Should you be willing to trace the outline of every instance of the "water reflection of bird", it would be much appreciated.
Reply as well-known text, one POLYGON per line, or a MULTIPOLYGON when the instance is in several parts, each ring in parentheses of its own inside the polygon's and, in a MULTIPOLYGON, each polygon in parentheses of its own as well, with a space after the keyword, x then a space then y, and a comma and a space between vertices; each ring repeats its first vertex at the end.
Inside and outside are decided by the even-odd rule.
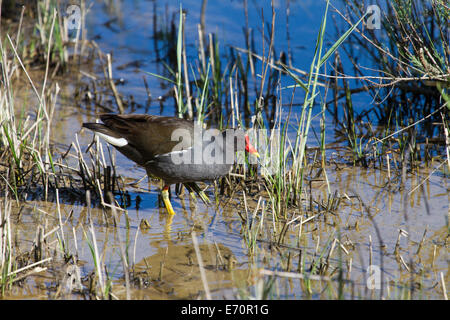
MULTIPOLYGON (((179 118, 149 115, 128 115, 102 114, 99 119, 104 123, 83 123, 83 127, 87 128, 95 132, 95 134, 104 139, 132 161, 145 168, 149 177, 153 175, 162 179, 164 183, 162 190, 162 197, 167 211, 171 214, 175 214, 169 198, 169 188, 172 183, 183 183, 190 189, 198 192, 200 189, 195 182, 216 179, 229 173, 234 161, 236 151, 245 151, 258 157, 259 155, 254 147, 249 143, 249 138, 242 130, 232 129, 223 131, 213 130, 197 130, 194 122, 179 118)), ((206 195, 199 194, 203 200, 207 200, 206 195)))

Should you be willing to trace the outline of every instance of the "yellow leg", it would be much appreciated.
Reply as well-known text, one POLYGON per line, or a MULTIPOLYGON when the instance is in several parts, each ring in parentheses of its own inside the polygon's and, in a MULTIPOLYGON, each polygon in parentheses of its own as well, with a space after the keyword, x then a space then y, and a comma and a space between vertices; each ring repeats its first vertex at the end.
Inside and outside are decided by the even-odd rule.
POLYGON ((205 204, 209 204, 211 203, 209 198, 208 197, 204 192, 205 191, 200 190, 199 193, 199 194, 201 198, 204 202, 205 204))
POLYGON ((189 190, 192 197, 193 195, 194 200, 196 200, 195 193, 197 193, 205 204, 209 204, 211 203, 208 197, 207 196, 195 182, 191 182, 189 183, 185 183, 185 185, 189 190))
POLYGON ((175 215, 175 211, 174 211, 169 198, 169 186, 166 185, 162 190, 162 195, 163 201, 165 205, 167 212, 171 215, 175 215))

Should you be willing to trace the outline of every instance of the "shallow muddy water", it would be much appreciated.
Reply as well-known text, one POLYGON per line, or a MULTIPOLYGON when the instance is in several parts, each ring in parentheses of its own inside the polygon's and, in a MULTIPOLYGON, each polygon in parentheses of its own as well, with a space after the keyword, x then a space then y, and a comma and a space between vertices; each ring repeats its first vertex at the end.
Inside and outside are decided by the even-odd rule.
MULTIPOLYGON (((192 231, 197 239, 209 289, 213 298, 236 299, 242 292, 258 285, 258 270, 286 269, 295 272, 299 267, 299 251, 303 254, 303 265, 307 269, 315 258, 337 238, 345 249, 338 255, 338 249, 330 258, 330 268, 342 262, 349 280, 354 281, 354 288, 345 290, 347 298, 352 294, 367 298, 376 297, 380 290, 366 291, 367 265, 381 266, 380 253, 383 257, 384 283, 384 297, 402 298, 401 283, 412 281, 417 286, 414 298, 440 298, 439 284, 441 271, 448 282, 447 223, 449 192, 448 179, 435 176, 423 184, 423 192, 415 192, 404 202, 405 192, 395 192, 381 186, 386 178, 386 174, 370 170, 344 169, 330 174, 331 187, 342 195, 344 203, 338 212, 319 215, 302 225, 301 237, 297 246, 299 226, 294 226, 281 245, 270 241, 274 223, 266 216, 257 238, 256 249, 250 252, 245 240, 245 227, 237 214, 245 212, 241 197, 224 207, 223 202, 216 208, 191 199, 188 195, 171 198, 177 215, 171 220, 165 210, 157 207, 157 185, 148 193, 133 192, 130 188, 131 203, 126 212, 120 212, 118 225, 114 228, 111 216, 106 216, 102 210, 91 209, 98 249, 113 282, 113 291, 119 298, 125 298, 124 278, 120 255, 120 244, 126 247, 127 256, 133 268, 131 297, 138 299, 166 299, 205 298, 203 284, 199 271, 198 259, 193 244, 192 231), (411 241, 405 236, 400 236, 398 256, 394 254, 400 229, 407 232, 411 241), (362 209, 356 194, 370 211, 373 219, 369 218, 366 210, 362 209), (399 257, 409 266, 417 270, 412 277, 399 257), (292 256, 289 267, 283 266, 287 254, 292 256), (142 219, 146 219, 150 226, 140 229, 142 219), (426 236, 417 255, 417 250, 426 229, 426 236), (382 248, 374 226, 381 232, 382 248)), ((56 203, 30 201, 13 211, 13 237, 24 251, 30 248, 36 236, 36 226, 43 225, 46 233, 60 225, 56 203)), ((87 210, 84 205, 61 204, 60 209, 68 251, 77 256, 81 274, 85 275, 96 268, 86 239, 90 239, 87 210)), ((8 298, 53 298, 55 293, 52 289, 61 278, 66 266, 60 261, 61 271, 57 267, 27 278, 22 290, 16 289, 8 298)), ((287 279, 280 277, 274 283, 278 298, 304 298, 306 294, 298 279, 287 279)), ((326 194, 324 182, 313 182, 314 195, 326 194)), ((47 243, 57 247, 57 238, 55 234, 47 236, 47 243)), ((417 179, 413 178, 406 185, 406 190, 413 188, 417 179)), ((315 298, 332 298, 333 293, 324 293, 315 298)), ((249 199, 248 208, 255 207, 256 201, 249 199)), ((253 223, 259 223, 262 217, 258 213, 253 223)), ((314 282, 315 289, 326 286, 314 282)), ((77 299, 83 295, 64 296, 77 299)))
MULTIPOLYGON (((48 201, 29 200, 18 204, 12 201, 12 239, 23 252, 30 250, 36 241, 38 226, 43 228, 47 251, 43 256, 52 258, 54 264, 22 281, 4 298, 11 299, 86 298, 86 292, 78 293, 89 287, 89 276, 96 268, 90 246, 93 240, 88 216, 92 217, 97 247, 116 298, 126 299, 125 280, 121 257, 121 245, 125 250, 130 268, 131 299, 205 299, 208 289, 214 299, 260 298, 261 288, 271 283, 272 289, 268 298, 294 299, 307 298, 319 299, 338 298, 339 284, 329 279, 338 275, 337 269, 341 265, 346 282, 343 297, 348 298, 379 298, 380 289, 368 290, 369 265, 382 270, 383 297, 389 299, 413 298, 438 299, 443 298, 441 274, 449 289, 448 225, 450 196, 449 179, 431 167, 407 173, 405 184, 400 184, 400 178, 390 179, 386 170, 330 165, 327 169, 330 191, 323 174, 307 186, 302 209, 293 206, 288 212, 289 217, 300 216, 282 231, 278 219, 272 216, 267 198, 255 192, 246 195, 246 203, 241 192, 230 199, 225 196, 215 197, 213 183, 206 192, 214 204, 208 205, 185 194, 177 197, 172 186, 172 204, 177 214, 172 218, 158 204, 159 185, 155 182, 149 186, 146 178, 135 186, 129 183, 144 178, 145 172, 123 156, 112 151, 116 156, 117 174, 124 177, 130 201, 126 210, 117 213, 119 218, 115 226, 111 211, 93 208, 89 211, 83 200, 62 196, 58 205, 53 195, 48 201), (66 264, 60 251, 62 238, 65 242, 67 252, 76 257, 81 279, 80 290, 72 292, 66 286, 68 269, 73 263, 66 264), (323 279, 312 279, 309 290, 302 279, 294 277, 314 268, 323 268, 323 279), (335 193, 340 202, 337 211, 324 210, 328 192, 335 193), (272 278, 269 273, 275 270, 286 273, 272 278), (254 234, 255 245, 249 245, 249 234, 254 234), (201 276, 201 269, 205 271, 207 290, 201 276), (198 243, 198 252, 193 243, 194 236, 198 243), (246 225, 239 216, 248 217, 246 225)), ((140 70, 163 74, 163 67, 156 62, 152 33, 155 3, 160 23, 178 12, 178 1, 113 1, 107 4, 94 1, 87 18, 88 39, 94 39, 103 52, 113 52, 113 78, 124 78, 124 84, 118 87, 122 95, 132 97, 139 105, 129 112, 171 115, 175 114, 173 99, 166 100, 162 109, 157 97, 167 94, 167 88, 158 79, 143 74, 140 70), (147 79, 152 97, 150 101, 142 77, 147 79)), ((301 70, 308 68, 324 4, 319 1, 291 1, 289 48, 286 33, 286 16, 278 16, 276 49, 292 52, 293 64, 301 70)), ((92 133, 80 130, 82 122, 95 120, 97 112, 105 112, 96 108, 81 109, 73 104, 72 93, 79 88, 72 80, 83 81, 79 77, 67 78, 59 84, 63 87, 54 118, 52 140, 58 153, 64 153, 77 136, 83 152, 92 141, 92 133)), ((242 28, 245 20, 241 1, 225 1, 209 2, 206 19, 207 32, 216 32, 219 39, 229 45, 244 47, 242 28)), ((187 13, 187 41, 194 56, 201 1, 183 1, 187 13)), ((257 30, 261 23, 259 11, 249 3, 251 27, 257 30)), ((86 73, 102 75, 95 67, 81 65, 86 73)), ((270 20, 270 5, 264 4, 263 9, 266 21, 270 20)), ((326 138, 328 143, 333 141, 334 132, 332 124, 326 138)), ((361 104, 356 109, 363 109, 370 101, 361 97, 361 104)), ((318 131, 320 123, 318 117, 312 123, 318 131)), ((287 5, 284 1, 276 1, 277 8, 287 5)), ((311 132, 311 147, 318 144, 311 132)), ((302 101, 299 93, 295 102, 302 101)))

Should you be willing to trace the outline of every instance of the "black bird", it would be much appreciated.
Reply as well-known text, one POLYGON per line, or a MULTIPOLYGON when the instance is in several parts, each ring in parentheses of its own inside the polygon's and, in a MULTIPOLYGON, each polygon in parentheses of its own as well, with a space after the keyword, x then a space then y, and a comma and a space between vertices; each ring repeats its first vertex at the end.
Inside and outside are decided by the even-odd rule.
POLYGON ((99 119, 104 123, 83 123, 83 127, 90 129, 113 146, 128 158, 146 169, 147 173, 161 178, 164 182, 162 193, 163 200, 169 214, 175 214, 169 199, 168 189, 172 183, 183 183, 188 186, 200 188, 194 183, 198 181, 213 180, 228 174, 234 162, 234 156, 237 151, 245 151, 258 157, 259 155, 255 148, 250 144, 248 135, 239 129, 229 129, 221 132, 215 129, 204 130, 193 122, 179 118, 162 116, 133 114, 128 115, 102 114, 99 119))

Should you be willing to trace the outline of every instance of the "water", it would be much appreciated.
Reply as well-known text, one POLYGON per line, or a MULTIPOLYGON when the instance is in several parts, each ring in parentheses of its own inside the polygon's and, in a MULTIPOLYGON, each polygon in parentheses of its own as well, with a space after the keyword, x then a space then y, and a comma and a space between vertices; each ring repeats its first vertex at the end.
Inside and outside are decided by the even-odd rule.
MULTIPOLYGON (((101 210, 92 210, 98 245, 120 297, 123 297, 123 283, 118 234, 128 247, 128 259, 148 285, 141 289, 133 288, 133 298, 204 298, 203 285, 198 273, 197 258, 192 243, 192 231, 196 232, 210 287, 215 298, 235 298, 251 282, 249 295, 256 295, 256 280, 249 280, 249 274, 259 268, 285 270, 286 254, 293 254, 290 271, 296 272, 299 251, 282 247, 275 249, 266 242, 275 240, 271 214, 266 216, 257 241, 257 254, 249 254, 245 236, 245 228, 237 212, 246 215, 241 193, 232 199, 219 198, 219 205, 206 206, 200 201, 194 201, 187 195, 179 198, 173 194, 172 203, 177 214, 171 222, 164 209, 158 208, 158 183, 148 186, 144 180, 137 187, 127 186, 132 201, 125 214, 121 211, 117 229, 113 227, 101 210), (150 229, 137 231, 142 219, 149 221, 150 229)), ((406 242, 404 236, 400 237, 400 255, 408 264, 410 258, 417 267, 423 266, 426 271, 422 276, 415 274, 415 281, 423 281, 422 293, 425 297, 438 298, 441 294, 438 289, 433 290, 441 271, 448 279, 448 258, 445 252, 449 196, 448 179, 443 176, 431 175, 429 170, 422 170, 409 176, 403 191, 398 190, 398 185, 387 186, 386 171, 367 169, 342 169, 332 165, 326 170, 332 191, 338 190, 342 203, 339 212, 321 214, 303 226, 300 247, 303 251, 305 266, 312 265, 317 260, 321 250, 337 238, 349 252, 343 259, 347 271, 361 293, 365 290, 364 279, 369 262, 377 266, 381 265, 380 252, 384 252, 383 270, 389 281, 403 281, 409 274, 393 253, 398 240, 399 228, 405 230, 416 245, 406 242), (427 235, 419 256, 414 254, 426 228, 427 235), (423 187, 409 196, 406 194, 424 180, 423 187), (375 226, 379 229, 384 248, 379 247, 380 242, 375 226), (370 240, 372 253, 368 253, 370 240)), ((141 71, 143 70, 167 76, 167 72, 156 57, 153 35, 154 16, 160 26, 178 22, 179 1, 94 1, 86 18, 87 38, 95 40, 102 51, 113 55, 113 78, 126 80, 118 89, 126 97, 132 95, 139 105, 133 112, 175 116, 174 100, 170 98, 161 105, 157 97, 166 95, 169 88, 168 84, 141 71), (142 77, 147 79, 151 94, 150 101, 142 77)), ((309 70, 317 34, 325 7, 325 1, 290 1, 289 40, 287 30, 286 1, 275 1, 276 22, 274 47, 278 55, 281 51, 292 54, 292 63, 298 69, 309 70)), ((223 55, 227 54, 229 46, 245 48, 244 28, 246 19, 242 1, 208 1, 205 19, 206 34, 213 32, 219 41, 223 55)), ((87 231, 86 206, 62 201, 62 217, 72 216, 65 223, 65 236, 72 252, 76 252, 82 264, 83 274, 91 272, 95 267, 86 239, 92 236, 87 231)), ((69 146, 83 121, 95 119, 95 112, 71 106, 72 113, 66 109, 57 109, 53 142, 69 146)), ((36 201, 25 205, 30 210, 22 215, 22 225, 14 232, 29 241, 34 237, 36 224, 41 223, 57 226, 59 221, 54 216, 56 204, 36 201), (48 213, 37 216, 36 207, 48 213)), ((197 25, 200 20, 201 1, 182 1, 183 8, 186 12, 186 37, 188 61, 196 61, 198 40, 197 25)), ((259 55, 263 51, 261 37, 262 15, 266 23, 271 21, 270 1, 248 1, 248 27, 254 32, 255 50, 259 55)), ((129 180, 142 178, 146 172, 117 152, 117 172, 129 180)), ((298 281, 279 279, 275 285, 281 298, 301 298, 305 292, 298 281)), ((327 187, 325 181, 314 181, 311 190, 315 199, 327 197, 327 187)), ((298 226, 288 233, 286 247, 297 247, 298 226)), ((371 100, 362 95, 354 101, 356 110, 362 110, 369 105, 371 100)), ((333 142, 334 134, 331 118, 327 113, 327 143, 333 142)), ((85 149, 91 141, 91 133, 81 132, 80 145, 85 149)), ((247 195, 250 216, 256 206, 259 197, 247 195)), ((334 38, 333 25, 330 19, 327 31, 329 38, 328 47, 334 38)), ((289 77, 281 76, 281 87, 294 84, 289 77)), ((312 124, 316 133, 320 132, 320 117, 316 117, 312 124)), ((291 90, 284 90, 283 100, 287 105, 290 100, 291 90)), ((303 96, 298 88, 294 103, 301 103, 303 96)), ((163 55, 165 42, 160 40, 155 43, 163 55)), ((330 261, 336 266, 338 259, 336 250, 330 261)), ((311 132, 310 146, 319 145, 311 132)), ((288 113, 287 108, 282 108, 282 118, 288 113)), ((64 98, 70 103, 70 89, 64 98)), ((207 191, 213 201, 212 186, 207 191)), ((292 214, 300 213, 298 208, 292 208, 292 214)), ((263 34, 269 35, 266 27, 263 34)), ((299 114, 294 110, 294 119, 299 114)), ((294 139, 293 131, 288 134, 294 139)), ((399 297, 391 292, 391 297, 399 297)))

